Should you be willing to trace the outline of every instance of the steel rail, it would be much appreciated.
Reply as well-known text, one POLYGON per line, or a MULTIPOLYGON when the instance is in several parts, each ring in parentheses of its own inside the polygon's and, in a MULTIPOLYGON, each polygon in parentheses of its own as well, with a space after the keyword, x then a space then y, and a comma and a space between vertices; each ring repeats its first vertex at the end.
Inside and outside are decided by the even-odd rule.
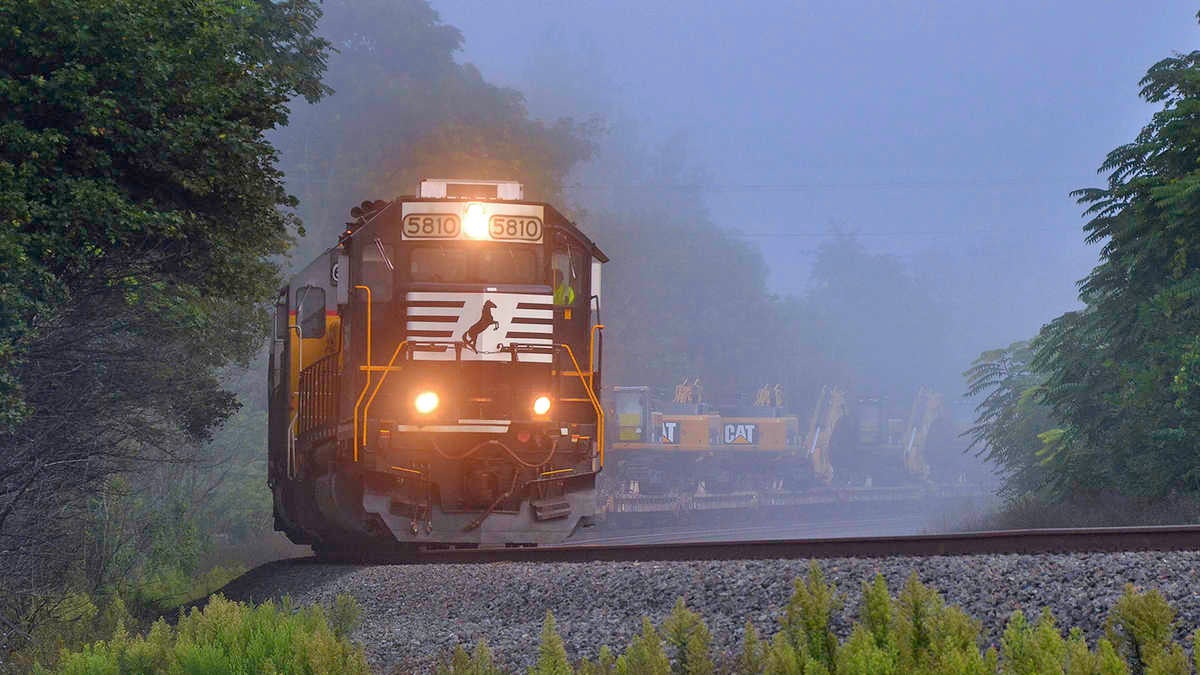
POLYGON ((605 545, 598 544, 533 547, 422 548, 415 551, 391 550, 343 550, 322 552, 316 560, 347 563, 470 564, 509 562, 534 563, 641 562, 833 558, 876 558, 894 556, 926 557, 947 555, 1030 554, 1200 550, 1200 525, 1107 528, 1041 529, 970 532, 946 534, 835 538, 605 545))
POLYGON ((1042 529, 975 532, 948 534, 754 541, 708 542, 608 546, 600 544, 523 548, 496 548, 421 550, 415 561, 434 563, 542 562, 634 562, 827 558, 838 557, 862 557, 1019 554, 1200 550, 1200 526, 1148 526, 1128 528, 1042 529))

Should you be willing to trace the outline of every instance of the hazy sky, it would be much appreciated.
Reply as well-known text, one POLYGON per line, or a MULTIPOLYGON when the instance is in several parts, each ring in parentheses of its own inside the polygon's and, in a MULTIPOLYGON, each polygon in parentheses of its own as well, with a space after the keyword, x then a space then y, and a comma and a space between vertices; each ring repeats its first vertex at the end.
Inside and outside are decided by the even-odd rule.
POLYGON ((796 293, 805 287, 811 253, 832 225, 858 232, 872 249, 902 255, 921 273, 940 281, 970 325, 963 329, 964 354, 1030 335, 1045 321, 1076 304, 1074 283, 1093 266, 1097 252, 1082 245, 1080 209, 1066 193, 1101 181, 1094 171, 1110 148, 1132 139, 1153 110, 1137 98, 1137 82, 1148 66, 1175 51, 1191 51, 1200 41, 1194 6, 1184 2, 946 2, 638 2, 433 0, 445 21, 462 29, 466 42, 463 58, 477 65, 487 79, 526 91, 534 116, 599 114, 627 125, 646 143, 682 142, 690 162, 704 170, 708 204, 717 222, 756 237, 770 266, 773 289, 796 293))

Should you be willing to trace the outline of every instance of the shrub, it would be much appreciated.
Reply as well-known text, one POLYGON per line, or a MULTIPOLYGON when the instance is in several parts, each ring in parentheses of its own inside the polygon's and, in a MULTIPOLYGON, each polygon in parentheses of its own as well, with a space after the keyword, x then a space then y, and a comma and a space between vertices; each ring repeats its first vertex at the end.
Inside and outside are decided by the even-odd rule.
MULTIPOLYGON (((921 583, 914 572, 893 599, 881 575, 863 584, 859 616, 846 641, 839 643, 832 630, 832 617, 843 602, 814 563, 805 577, 796 581, 795 590, 781 617, 781 628, 768 643, 747 623, 740 655, 716 668, 710 652, 711 636, 701 617, 679 600, 658 631, 648 618, 643 618, 642 631, 618 659, 604 646, 595 661, 584 660, 573 671, 552 615, 548 611, 534 674, 627 675, 661 675, 724 672, 778 675, 894 675, 909 673, 942 675, 1056 673, 1071 675, 1181 675, 1200 670, 1200 650, 1195 650, 1191 664, 1183 647, 1172 640, 1175 612, 1156 591, 1142 593, 1128 585, 1107 619, 1107 637, 1098 640, 1094 650, 1090 649, 1081 630, 1074 628, 1064 639, 1050 610, 1043 610, 1032 624, 1021 611, 1014 612, 1004 628, 1000 649, 980 650, 980 624, 957 607, 946 605, 939 593, 921 583)), ((500 672, 483 642, 471 656, 461 646, 438 671, 439 675, 495 675, 500 672)), ((1193 644, 1200 641, 1200 629, 1193 636, 1193 644)))
POLYGON ((181 616, 174 629, 163 620, 156 621, 146 636, 132 636, 121 626, 110 640, 95 643, 75 652, 63 652, 54 671, 63 674, 139 672, 244 672, 369 673, 363 651, 335 635, 322 608, 315 606, 293 613, 270 602, 254 607, 215 595, 202 610, 195 608, 181 616))
POLYGON ((469 656, 465 649, 460 645, 456 647, 449 663, 443 663, 438 666, 435 672, 439 675, 503 675, 504 671, 495 665, 493 655, 486 642, 481 640, 469 656))
POLYGON ((643 627, 642 634, 634 639, 629 648, 617 659, 616 670, 619 675, 670 675, 671 671, 669 659, 663 649, 661 639, 648 618, 643 618, 643 627))
POLYGON ((761 642, 758 632, 751 622, 747 622, 744 633, 742 653, 737 663, 737 671, 743 673, 756 673, 761 672, 765 669, 766 653, 767 647, 761 642))
POLYGON ((837 640, 831 629, 832 614, 841 607, 842 600, 825 581, 824 575, 814 560, 811 564, 807 578, 796 580, 793 595, 785 609, 782 629, 799 655, 805 655, 804 660, 822 664, 825 668, 832 668, 837 647, 837 640))
POLYGON ((682 598, 677 601, 672 612, 665 621, 662 628, 668 644, 674 654, 673 665, 673 672, 685 675, 711 675, 715 669, 710 654, 711 636, 701 617, 687 608, 682 598))
POLYGON ((1126 584, 1122 595, 1112 609, 1106 621, 1106 634, 1119 653, 1130 665, 1133 673, 1140 673, 1149 668, 1152 662, 1159 663, 1166 657, 1165 652, 1169 651, 1175 616, 1175 612, 1156 589, 1140 594, 1132 584, 1126 584))
POLYGON ((572 675, 573 671, 567 656, 564 644, 556 629, 556 623, 552 613, 547 611, 543 627, 539 649, 539 658, 534 668, 530 671, 532 675, 572 675))
POLYGON ((616 658, 612 653, 608 646, 602 646, 599 651, 596 662, 586 660, 582 661, 577 671, 578 675, 616 675, 617 671, 616 666, 616 658))

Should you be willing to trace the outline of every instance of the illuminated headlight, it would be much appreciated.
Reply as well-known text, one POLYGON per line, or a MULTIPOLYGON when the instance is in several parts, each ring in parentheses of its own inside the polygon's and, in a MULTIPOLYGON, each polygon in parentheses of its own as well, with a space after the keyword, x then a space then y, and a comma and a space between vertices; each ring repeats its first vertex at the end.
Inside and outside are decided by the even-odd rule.
POLYGON ((486 216, 483 204, 477 203, 471 203, 467 205, 464 221, 463 231, 469 238, 476 239, 482 239, 487 238, 488 230, 487 216, 486 216))
POLYGON ((431 391, 427 391, 419 394, 414 401, 414 405, 418 413, 423 414, 428 414, 436 410, 439 404, 439 399, 437 394, 431 391))
POLYGON ((546 396, 540 396, 533 402, 533 410, 534 414, 540 416, 545 415, 549 412, 551 405, 550 399, 546 396))

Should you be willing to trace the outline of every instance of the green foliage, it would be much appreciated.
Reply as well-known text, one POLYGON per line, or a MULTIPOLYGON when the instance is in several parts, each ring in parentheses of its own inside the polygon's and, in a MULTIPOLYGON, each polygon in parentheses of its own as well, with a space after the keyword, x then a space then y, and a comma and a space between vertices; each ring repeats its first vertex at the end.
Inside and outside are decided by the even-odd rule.
POLYGON ((1011 400, 1018 386, 990 381, 984 385, 1000 399, 985 398, 975 436, 996 444, 987 449, 1020 478, 1036 465, 1035 481, 1060 497, 1082 490, 1115 489, 1123 493, 1160 497, 1176 492, 1200 495, 1200 457, 1193 451, 1200 439, 1200 308, 1200 201, 1194 198, 1200 185, 1200 88, 1196 87, 1200 65, 1200 50, 1165 58, 1152 66, 1141 81, 1141 98, 1161 107, 1133 141, 1111 151, 1100 168, 1109 175, 1106 187, 1082 189, 1073 193, 1087 210, 1086 241, 1103 245, 1100 262, 1080 284, 1083 310, 1066 313, 1046 325, 1033 343, 1034 358, 1027 362, 1038 390, 1037 407, 1023 409, 1011 400), (1045 420, 1040 406, 1048 406, 1053 421, 1045 420), (1041 434, 1040 445, 1028 437, 1033 430, 1041 434))
POLYGON ((876 637, 861 624, 854 627, 849 638, 839 650, 837 658, 837 672, 856 675, 891 675, 899 672, 896 651, 890 651, 876 641, 876 637))
MULTIPOLYGON (((268 328, 264 308, 278 288, 280 259, 301 227, 266 133, 288 123, 290 106, 321 98, 326 42, 313 34, 320 13, 316 1, 205 0, 183 3, 166 0, 18 0, 0 3, 0 110, 0 389, 0 621, 12 626, 37 617, 29 598, 55 598, 74 588, 103 599, 117 594, 133 606, 167 606, 186 598, 196 585, 207 538, 202 511, 213 488, 181 467, 214 459, 200 443, 240 406, 225 378, 231 365, 246 365, 256 354, 268 328)), ((17 631, 4 631, 0 651, 20 648, 17 631)), ((261 476, 254 497, 244 503, 262 508, 261 476)))
MULTIPOLYGON (((801 675, 877 675, 917 673, 929 675, 1060 673, 1069 675, 1190 674, 1187 652, 1173 638, 1175 612, 1156 591, 1142 593, 1129 586, 1110 611, 1106 636, 1090 649, 1080 628, 1072 628, 1065 640, 1048 608, 1031 624, 1022 610, 1013 613, 1004 627, 999 652, 994 646, 980 651, 981 625, 957 607, 947 605, 936 591, 921 584, 914 572, 893 599, 881 575, 863 584, 858 619, 843 642, 832 635, 828 620, 841 603, 815 564, 804 579, 797 579, 795 592, 780 618, 780 629, 767 644, 752 625, 747 622, 740 654, 717 668, 709 655, 709 633, 701 617, 678 601, 658 632, 648 618, 643 618, 641 633, 617 660, 606 646, 601 648, 596 661, 583 660, 572 670, 549 612, 544 626, 538 661, 531 673, 577 673, 581 675, 612 675, 731 672, 740 674, 801 675)), ((437 671, 440 675, 492 675, 501 671, 482 642, 471 655, 461 645, 437 671)), ((1199 629, 1192 640, 1200 639, 1199 629)))
POLYGON ((614 675, 617 673, 616 664, 616 658, 607 645, 600 648, 596 661, 591 661, 586 659, 581 662, 577 670, 578 675, 614 675))
POLYGON ((174 628, 160 618, 146 636, 130 636, 124 628, 118 628, 110 640, 95 643, 78 651, 64 653, 53 672, 63 674, 109 672, 268 672, 367 673, 369 669, 361 650, 336 636, 320 607, 313 607, 293 613, 280 609, 270 602, 254 607, 226 600, 218 594, 201 610, 197 608, 182 616, 174 628))
POLYGON ((672 672, 684 675, 711 675, 715 669, 710 654, 711 636, 701 617, 687 608, 681 597, 663 624, 662 629, 666 642, 674 656, 672 672))
POLYGON ((901 672, 968 673, 994 672, 994 652, 981 654, 978 648, 979 624, 956 607, 945 605, 937 591, 921 584, 914 571, 910 576, 895 600, 892 626, 897 654, 897 663, 901 672))
POLYGON ((1134 140, 1111 151, 1099 169, 1107 174, 1107 185, 1074 191, 1089 220, 1084 227, 1087 243, 1102 244, 1100 262, 1080 284, 1084 309, 1065 313, 1044 326, 1033 342, 984 354, 967 374, 973 394, 986 393, 972 437, 1009 475, 1009 491, 1015 495, 1035 488, 1059 499, 1089 491, 1114 490, 1122 494, 1162 498, 1175 494, 1200 495, 1200 457, 1194 450, 1200 442, 1200 251, 1200 122, 1195 112, 1200 109, 1200 50, 1161 60, 1149 68, 1140 83, 1143 100, 1161 106, 1134 140))
POLYGON ((661 638, 648 618, 643 618, 641 636, 635 637, 629 648, 616 660, 616 672, 620 675, 671 675, 671 665, 668 657, 663 648, 661 638))
POLYGON ((312 34, 320 13, 315 3, 219 0, 186 3, 83 0, 15 1, 0 7, 0 60, 9 65, 0 84, 0 104, 6 112, 0 139, 0 218, 5 224, 0 253, 0 290, 3 294, 0 343, 15 358, 2 360, 5 382, 20 381, 27 402, 37 407, 41 389, 33 380, 45 366, 23 357, 40 351, 60 316, 105 320, 118 334, 92 337, 99 368, 125 350, 103 352, 101 344, 117 349, 121 336, 141 348, 162 339, 189 344, 180 363, 117 361, 161 388, 157 411, 199 436, 228 413, 228 402, 211 376, 214 368, 251 357, 264 330, 263 315, 252 308, 270 298, 278 277, 273 257, 285 251, 296 222, 265 131, 288 123, 288 104, 298 95, 315 102, 325 91, 320 82, 327 43, 312 34), (202 392, 182 390, 170 377, 198 387, 203 382, 181 370, 195 367, 210 380, 202 392), (221 350, 195 349, 210 342, 215 330, 223 335, 221 350), (98 308, 110 314, 96 318, 89 310, 98 308))
POLYGON ((893 617, 893 605, 883 576, 878 573, 870 584, 864 583, 862 589, 863 600, 860 615, 863 626, 869 633, 875 645, 883 649, 891 649, 894 645, 892 629, 893 617))
POLYGON ((1006 348, 987 351, 980 355, 964 374, 967 380, 966 397, 982 397, 976 408, 976 420, 966 433, 970 440, 969 450, 975 450, 1005 473, 1004 491, 1011 497, 1039 490, 1049 481, 1044 463, 1044 435, 1055 426, 1049 407, 1040 402, 1044 378, 1032 368, 1034 352, 1029 342, 1016 342, 1006 348))
POLYGON ((737 668, 739 672, 748 673, 756 673, 765 671, 766 652, 769 647, 761 641, 758 631, 751 622, 747 622, 744 633, 742 651, 738 659, 737 668))
POLYGON ((328 620, 331 628, 337 638, 344 639, 358 627, 361 615, 361 608, 354 596, 347 594, 339 594, 335 599, 328 612, 328 620))
MULTIPOLYGON (((1030 625, 1020 609, 1012 614, 1004 630, 1001 646, 1002 666, 1001 672, 1005 675, 1048 672, 1058 669, 1066 659, 1068 652, 1068 646, 1056 628, 1054 619, 1049 609, 1045 609, 1035 625, 1030 625)), ((1086 652, 1086 644, 1082 647, 1086 652)))
POLYGON ((823 573, 816 562, 812 560, 806 579, 796 579, 793 596, 786 607, 782 625, 783 631, 792 646, 807 659, 832 668, 838 641, 832 632, 831 623, 833 613, 841 607, 842 600, 825 580, 823 573))
POLYGON ((531 675, 570 675, 573 671, 567 656, 565 646, 561 637, 557 632, 556 623, 552 613, 547 610, 541 636, 538 659, 534 668, 530 671, 531 675))
POLYGON ((1106 621, 1106 636, 1123 658, 1131 664, 1134 674, 1150 667, 1152 663, 1165 667, 1175 659, 1169 654, 1174 626, 1175 612, 1158 591, 1138 592, 1132 584, 1126 584, 1122 595, 1111 610, 1106 621))
POLYGON ((501 675, 505 672, 495 665, 493 655, 485 641, 481 640, 469 655, 461 645, 456 647, 448 663, 439 664, 435 671, 439 675, 501 675))

